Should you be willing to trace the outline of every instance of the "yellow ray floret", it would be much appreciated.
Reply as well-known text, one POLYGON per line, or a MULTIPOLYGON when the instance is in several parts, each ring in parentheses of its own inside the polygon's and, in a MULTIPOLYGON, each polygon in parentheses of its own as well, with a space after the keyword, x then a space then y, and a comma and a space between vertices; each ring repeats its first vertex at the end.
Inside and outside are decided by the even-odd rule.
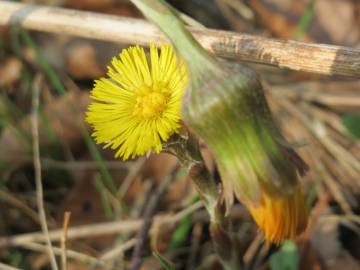
POLYGON ((261 202, 255 206, 248 206, 249 210, 255 221, 264 232, 264 240, 278 244, 287 239, 293 239, 305 230, 307 225, 307 212, 302 191, 300 184, 299 183, 292 194, 285 195, 279 198, 273 198, 265 192, 263 192, 261 202))
POLYGON ((155 45, 151 44, 149 56, 145 53, 144 49, 138 46, 128 48, 123 50, 118 58, 113 58, 107 74, 110 78, 105 78, 95 81, 95 85, 91 93, 92 102, 89 106, 86 116, 86 120, 94 129, 93 135, 97 143, 104 143, 106 147, 117 150, 115 157, 126 159, 146 154, 152 151, 159 153, 162 149, 162 143, 167 140, 173 133, 177 132, 180 126, 180 108, 187 81, 187 77, 185 67, 182 61, 178 59, 170 45, 162 45, 159 51, 155 45))

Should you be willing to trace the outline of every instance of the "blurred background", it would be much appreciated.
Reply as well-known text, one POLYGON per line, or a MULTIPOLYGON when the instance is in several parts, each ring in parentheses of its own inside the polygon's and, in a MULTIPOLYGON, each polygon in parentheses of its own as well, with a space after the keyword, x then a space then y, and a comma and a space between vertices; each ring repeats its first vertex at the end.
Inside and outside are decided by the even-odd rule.
MULTIPOLYGON (((28 234, 41 231, 37 210, 33 157, 32 153, 34 136, 31 130, 31 114, 34 110, 32 93, 40 92, 38 141, 40 145, 40 156, 47 223, 51 232, 60 229, 60 233, 52 235, 55 246, 59 248, 65 210, 71 212, 69 227, 74 228, 67 240, 68 258, 68 269, 125 269, 135 255, 144 261, 140 269, 163 269, 160 263, 165 257, 175 265, 175 269, 222 269, 214 253, 208 229, 208 218, 190 181, 173 156, 162 154, 125 162, 113 159, 114 153, 95 145, 89 135, 90 129, 83 121, 94 79, 104 76, 110 59, 130 44, 115 44, 67 36, 28 31, 14 27, 0 27, 0 262, 21 269, 50 269, 42 234, 28 234), (162 254, 157 259, 151 254, 155 249, 162 254), (140 237, 143 243, 139 244, 139 232, 150 237, 140 237)), ((297 150, 311 168, 302 181, 310 210, 310 223, 307 231, 295 241, 289 241, 278 247, 263 243, 256 226, 240 203, 235 205, 231 214, 243 250, 246 269, 278 269, 282 270, 309 269, 360 269, 360 100, 360 80, 289 71, 263 65, 247 63, 261 75, 276 120, 286 138, 296 146, 297 150)), ((267 37, 290 39, 360 48, 360 0, 168 0, 172 5, 208 28, 222 29, 267 37)), ((141 13, 127 0, 41 0, 17 2, 42 4, 138 18, 142 17, 141 13)), ((214 167, 211 156, 204 144, 203 153, 210 168, 214 167)))

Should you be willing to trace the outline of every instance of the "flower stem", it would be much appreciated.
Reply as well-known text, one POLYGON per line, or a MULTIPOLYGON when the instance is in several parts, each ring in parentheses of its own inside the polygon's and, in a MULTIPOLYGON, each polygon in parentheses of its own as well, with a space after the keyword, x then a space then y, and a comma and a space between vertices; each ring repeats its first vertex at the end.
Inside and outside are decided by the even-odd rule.
POLYGON ((198 140, 191 135, 186 139, 181 138, 175 134, 172 139, 165 145, 164 150, 176 156, 183 167, 187 169, 188 173, 196 188, 210 216, 210 231, 213 242, 214 248, 221 262, 226 270, 240 270, 243 268, 235 237, 232 236, 231 225, 231 220, 225 214, 225 210, 221 201, 221 193, 218 188, 216 181, 207 168, 202 157, 199 149, 198 140))
POLYGON ((216 63, 213 57, 211 57, 207 51, 201 47, 201 46, 184 26, 183 22, 179 17, 179 12, 163 0, 129 0, 141 10, 146 17, 157 25, 166 35, 170 40, 175 48, 178 50, 185 61, 192 71, 198 74, 202 74, 204 70, 204 66, 211 67, 212 65, 215 69, 216 63))
POLYGON ((181 138, 180 136, 174 135, 171 140, 165 146, 165 151, 166 151, 176 156, 181 164, 187 171, 190 177, 194 183, 197 190, 206 208, 210 215, 212 221, 214 221, 217 217, 215 209, 217 204, 218 192, 217 185, 215 179, 211 175, 204 163, 200 152, 198 143, 196 139, 192 137, 185 139, 181 138))

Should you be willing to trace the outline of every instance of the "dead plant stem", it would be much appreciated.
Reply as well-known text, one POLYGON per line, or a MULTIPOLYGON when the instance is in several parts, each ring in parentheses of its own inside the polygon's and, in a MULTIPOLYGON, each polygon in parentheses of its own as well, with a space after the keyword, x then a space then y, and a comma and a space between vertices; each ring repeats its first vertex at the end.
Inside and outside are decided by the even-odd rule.
MULTIPOLYGON (((70 239, 77 239, 87 237, 94 237, 102 235, 107 235, 117 233, 133 233, 138 231, 141 227, 143 223, 143 219, 138 219, 134 220, 123 220, 93 224, 74 227, 68 229, 67 238, 70 239)), ((34 233, 30 233, 8 237, 0 238, 0 248, 18 246, 31 242, 41 242, 46 241, 43 232, 36 232, 34 233)), ((173 215, 159 216, 155 216, 154 222, 157 226, 172 225, 178 222, 183 218, 199 209, 203 206, 201 202, 197 202, 173 215)), ((63 229, 58 229, 49 232, 49 236, 52 241, 59 241, 63 234, 63 229)))
POLYGON ((61 256, 62 266, 62 270, 67 270, 67 236, 68 226, 70 221, 71 213, 69 212, 65 212, 64 214, 63 231, 63 235, 61 239, 61 249, 62 251, 61 256))
MULTIPOLYGON (((67 250, 67 256, 73 260, 76 260, 83 263, 89 264, 93 266, 106 266, 106 263, 100 259, 95 258, 91 256, 75 251, 71 250, 67 250)), ((25 249, 41 252, 47 252, 47 247, 43 245, 38 243, 29 242, 27 243, 23 243, 19 246, 25 249)), ((62 256, 62 249, 57 247, 53 247, 53 249, 54 253, 58 256, 62 256)))
POLYGON ((148 237, 148 233, 150 229, 153 222, 155 212, 159 203, 160 199, 173 179, 173 174, 169 174, 163 179, 154 193, 150 198, 149 202, 145 210, 144 218, 144 222, 141 229, 138 234, 138 241, 135 246, 132 258, 131 266, 130 270, 136 270, 140 269, 144 247, 146 241, 148 237))
POLYGON ((40 154, 39 139, 38 120, 39 100, 41 85, 42 80, 41 75, 37 75, 34 80, 33 93, 33 110, 31 118, 32 128, 33 149, 34 167, 35 173, 36 195, 38 210, 39 218, 43 234, 46 236, 47 250, 51 266, 53 270, 58 270, 58 268, 54 253, 52 249, 52 244, 50 238, 47 224, 43 198, 43 191, 41 169, 40 154))
MULTIPOLYGON (((222 31, 190 27, 189 29, 203 47, 217 55, 222 57, 265 64, 287 69, 329 75, 338 75, 354 77, 360 77, 360 49, 322 44, 307 43, 289 40, 278 40, 226 31, 222 31)), ((0 26, 17 25, 27 29, 60 34, 64 34, 120 43, 125 43, 147 45, 152 42, 157 43, 168 41, 158 28, 152 24, 144 20, 61 8, 27 4, 4 1, 0 1, 0 26)))

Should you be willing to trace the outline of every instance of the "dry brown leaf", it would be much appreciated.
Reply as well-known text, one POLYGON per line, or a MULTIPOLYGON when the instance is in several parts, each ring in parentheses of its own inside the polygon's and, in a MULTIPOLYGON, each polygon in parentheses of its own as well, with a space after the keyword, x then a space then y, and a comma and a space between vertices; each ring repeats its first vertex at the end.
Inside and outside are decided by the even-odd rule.
POLYGON ((316 36, 321 31, 317 32, 308 31, 314 35, 317 41, 347 46, 356 46, 360 39, 360 28, 356 18, 355 9, 355 1, 331 0, 333 1, 323 0, 316 0, 314 19, 313 21, 317 21, 319 25, 323 32, 322 36, 316 36))
POLYGON ((97 78, 103 76, 103 72, 100 68, 97 62, 96 55, 96 51, 94 47, 89 44, 91 43, 86 42, 82 42, 71 46, 68 48, 67 63, 67 69, 72 77, 76 79, 86 79, 97 78))
POLYGON ((13 57, 9 57, 0 62, 0 87, 8 88, 10 86, 20 79, 21 74, 22 64, 17 58, 13 57))

